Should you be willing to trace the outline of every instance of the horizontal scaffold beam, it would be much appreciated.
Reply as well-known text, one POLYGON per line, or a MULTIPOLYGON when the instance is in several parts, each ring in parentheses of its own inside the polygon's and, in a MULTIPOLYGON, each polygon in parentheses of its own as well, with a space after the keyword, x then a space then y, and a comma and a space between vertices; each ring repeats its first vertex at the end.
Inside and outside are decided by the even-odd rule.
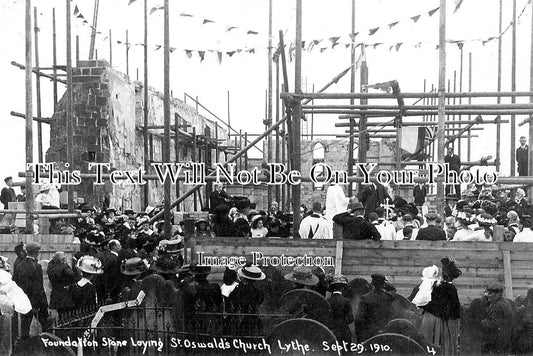
MULTIPOLYGON (((382 93, 298 93, 300 94, 283 92, 280 95, 282 99, 309 99, 313 100, 324 99, 384 99, 411 98, 438 98, 438 93, 434 92, 402 93, 397 96, 392 94, 382 93)), ((533 92, 449 92, 443 94, 446 98, 493 97, 493 98, 502 97, 533 97, 533 92)))
MULTIPOLYGON (((445 111, 456 110, 503 110, 526 109, 533 109, 533 104, 486 104, 482 105, 466 104, 460 105, 445 105, 445 111)), ((305 105, 302 109, 318 110, 316 109, 325 110, 333 109, 354 110, 399 110, 398 105, 305 105)), ((402 109, 409 110, 438 110, 438 105, 405 105, 402 109)))
MULTIPOLYGON (((436 122, 422 122, 410 121, 408 122, 402 122, 402 126, 436 126, 439 124, 436 122)), ((446 121, 444 125, 467 125, 472 123, 475 121, 460 120, 455 121, 446 121)), ((394 123, 391 121, 383 122, 375 122, 369 121, 366 126, 394 126, 394 123)), ((350 123, 335 123, 335 127, 350 127, 350 123)), ((491 124, 495 122, 489 122, 485 121, 478 124, 491 124)), ((500 123, 508 123, 510 120, 501 120, 500 123)), ((357 127, 357 122, 356 125, 357 127)))
MULTIPOLYGON (((33 117, 33 119, 34 121, 46 124, 51 124, 52 119, 48 118, 41 118, 33 117)), ((13 111, 10 112, 11 116, 23 118, 25 118, 25 115, 21 113, 13 111)))
MULTIPOLYGON (((370 132, 396 132, 396 128, 386 128, 370 127, 365 131, 370 132)), ((459 131, 465 128, 466 128, 466 126, 464 127, 455 128, 451 128, 449 127, 445 128, 445 131, 459 131)), ((479 127, 473 127, 469 129, 472 131, 479 131, 484 129, 480 127, 479 127)), ((358 133, 360 129, 356 128, 355 127, 354 132, 354 133, 358 133)), ((345 130, 345 133, 349 133, 351 131, 349 130, 345 130)))
MULTIPOLYGON (((348 115, 372 117, 394 117, 401 112, 398 110, 353 110, 331 109, 303 109, 304 114, 328 114, 341 115, 343 114, 348 115)), ((533 109, 518 109, 514 110, 446 110, 444 115, 453 115, 457 116, 462 115, 533 115, 533 109)), ((405 117, 408 116, 417 116, 438 115, 438 110, 412 110, 402 112, 401 115, 405 117)))

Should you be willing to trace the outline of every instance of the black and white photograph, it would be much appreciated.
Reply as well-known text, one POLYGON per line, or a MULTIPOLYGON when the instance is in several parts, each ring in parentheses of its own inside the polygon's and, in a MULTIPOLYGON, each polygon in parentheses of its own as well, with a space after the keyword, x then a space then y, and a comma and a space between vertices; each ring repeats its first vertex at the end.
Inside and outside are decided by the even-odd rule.
POLYGON ((0 254, 0 356, 245 355, 452 355, 533 355, 533 98, 533 0, 0 0, 0 254))

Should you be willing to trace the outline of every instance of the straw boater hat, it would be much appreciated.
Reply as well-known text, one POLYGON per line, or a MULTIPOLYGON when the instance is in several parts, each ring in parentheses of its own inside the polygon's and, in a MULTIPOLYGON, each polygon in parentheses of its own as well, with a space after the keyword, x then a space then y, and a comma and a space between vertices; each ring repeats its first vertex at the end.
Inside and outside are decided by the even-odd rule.
POLYGON ((45 190, 50 190, 51 188, 50 184, 46 183, 42 185, 41 184, 39 191, 40 192, 47 191, 45 190))
POLYGON ((285 275, 284 277, 285 279, 296 283, 310 286, 315 285, 319 282, 318 277, 314 275, 310 269, 306 267, 294 267, 293 272, 285 275))
POLYGON ((141 274, 149 269, 149 265, 147 261, 138 257, 134 257, 123 261, 120 267, 121 273, 125 275, 136 275, 141 274))
POLYGON ((78 261, 76 265, 77 268, 82 271, 86 273, 93 274, 103 274, 103 270, 101 261, 97 258, 92 256, 86 255, 87 256, 82 256, 78 261))
POLYGON ((180 252, 182 252, 184 249, 183 239, 178 234, 179 238, 178 239, 170 240, 163 240, 159 242, 159 247, 158 245, 159 250, 163 251, 169 254, 174 254, 180 252))
POLYGON ((241 278, 252 280, 264 280, 267 276, 262 272, 260 268, 256 266, 250 266, 248 267, 243 267, 238 270, 237 273, 241 278))

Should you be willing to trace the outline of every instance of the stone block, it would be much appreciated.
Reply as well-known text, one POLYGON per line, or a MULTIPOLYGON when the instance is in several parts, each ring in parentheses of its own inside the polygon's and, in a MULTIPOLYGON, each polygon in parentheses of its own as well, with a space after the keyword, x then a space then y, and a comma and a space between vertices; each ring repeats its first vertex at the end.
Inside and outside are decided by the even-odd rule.
POLYGON ((103 74, 105 70, 103 67, 98 67, 96 68, 92 68, 90 71, 91 75, 99 75, 99 76, 103 74))
POLYGON ((73 83, 83 83, 95 81, 99 81, 100 78, 97 76, 77 76, 73 77, 73 83))
POLYGON ((107 98, 103 96, 97 96, 96 99, 96 105, 107 105, 107 98))

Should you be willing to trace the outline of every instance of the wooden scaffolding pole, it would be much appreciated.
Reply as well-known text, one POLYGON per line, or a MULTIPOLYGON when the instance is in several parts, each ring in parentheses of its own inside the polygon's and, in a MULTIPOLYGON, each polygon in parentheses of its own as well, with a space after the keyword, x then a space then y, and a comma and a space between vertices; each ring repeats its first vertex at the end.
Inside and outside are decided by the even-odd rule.
MULTIPOLYGON (((34 7, 34 25, 35 47, 35 66, 38 70, 40 69, 39 58, 39 31, 38 24, 37 7, 34 7)), ((41 89, 40 76, 38 72, 36 75, 36 90, 37 112, 37 118, 41 119, 42 115, 41 110, 42 109, 41 102, 41 89)), ((38 158, 40 163, 44 162, 43 151, 42 123, 38 121, 37 125, 38 131, 38 158)))
MULTIPOLYGON (((498 43, 497 76, 497 91, 499 92, 501 91, 502 79, 502 37, 501 34, 498 38, 498 43)), ((501 144, 501 124, 498 122, 496 130, 496 169, 499 173, 501 162, 500 150, 501 144)), ((503 9, 503 0, 499 0, 499 12, 498 29, 498 33, 500 34, 502 33, 503 9)), ((501 104, 501 97, 497 97, 497 104, 501 104)))
MULTIPOLYGON (((66 0, 66 66, 67 74, 66 107, 67 129, 67 148, 66 146, 68 170, 71 174, 73 170, 73 133, 72 110, 73 103, 72 90, 73 85, 72 82, 72 47, 71 34, 71 0, 66 0)), ((71 214, 74 210, 74 206, 73 195, 74 197, 73 185, 68 185, 68 209, 71 214)))
MULTIPOLYGON (((144 142, 143 149, 144 147, 144 165, 145 173, 149 173, 150 163, 148 157, 149 157, 148 122, 149 105, 149 101, 148 70, 148 12, 147 1, 149 0, 144 0, 144 88, 143 95, 144 93, 143 106, 143 122, 144 126, 143 130, 144 142)), ((143 188, 143 206, 146 207, 149 205, 149 192, 150 188, 148 183, 146 183, 143 188)), ((110 47, 111 45, 111 29, 110 31, 110 47)), ((111 52, 111 46, 110 48, 110 54, 111 52)))
POLYGON ((109 56, 110 66, 112 66, 113 60, 113 48, 112 35, 112 31, 113 30, 109 29, 109 33, 108 37, 109 41, 109 56))
MULTIPOLYGON (((469 52, 469 92, 472 92, 472 68, 473 70, 472 61, 472 52, 469 52)), ((472 133, 468 132, 467 143, 467 161, 471 161, 471 134, 472 133)), ((471 104, 472 100, 472 97, 468 97, 468 104, 471 104)), ((469 114, 468 119, 471 120, 471 116, 469 114)))
POLYGON ((31 217, 34 201, 33 195, 32 176, 33 150, 33 133, 32 82, 32 74, 33 70, 32 66, 31 11, 31 0, 26 0, 25 15, 25 90, 26 94, 25 101, 26 118, 25 125, 26 162, 26 233, 33 234, 33 221, 31 217))
POLYGON ((56 25, 55 8, 53 8, 52 16, 53 14, 52 23, 53 31, 52 35, 53 55, 53 59, 52 57, 53 63, 53 77, 55 78, 53 81, 53 93, 54 113, 55 111, 58 100, 57 77, 57 54, 56 31, 56 25))
MULTIPOLYGON (((438 161, 440 164, 444 164, 445 126, 445 91, 446 69, 446 0, 440 0, 439 38, 439 72, 438 95, 438 104, 439 108, 438 113, 438 161)), ((440 214, 443 212, 444 204, 444 192, 443 177, 439 176, 437 180, 437 210, 440 214)))
MULTIPOLYGON (((516 88, 516 23, 517 19, 516 10, 516 0, 513 0, 513 10, 512 33, 512 45, 511 68, 511 91, 515 92, 516 88)), ((511 135, 510 139, 511 143, 511 156, 510 175, 517 175, 516 166, 516 124, 516 119, 515 115, 511 115, 511 135)), ((511 101, 513 104, 516 102, 516 98, 512 96, 511 101)))
MULTIPOLYGON (((94 55, 95 46, 95 42, 98 16, 99 6, 99 0, 95 0, 94 4, 93 19, 92 25, 91 28, 91 35, 89 53, 89 60, 92 60, 94 55)), ((110 37, 110 41, 111 43, 111 39, 110 37)))
POLYGON ((129 78, 129 32, 126 28, 126 40, 125 45, 126 63, 126 73, 129 78))
MULTIPOLYGON (((295 69, 295 93, 301 93, 302 69, 302 0, 296 0, 296 22, 295 69)), ((301 171, 301 142, 300 131, 301 127, 302 105, 301 100, 297 99, 294 104, 293 111, 293 145, 292 149, 293 165, 292 170, 301 171)), ((293 197, 292 195, 293 213, 293 238, 299 238, 298 232, 301 219, 300 213, 301 197, 301 184, 296 184, 292 186, 293 197)))
MULTIPOLYGON (((169 26, 169 0, 164 0, 164 62, 163 64, 164 70, 164 139, 163 162, 170 163, 170 81, 170 52, 169 39, 170 35, 169 26)), ((164 183, 164 228, 165 238, 170 239, 172 233, 171 218, 171 204, 170 200, 171 188, 171 184, 170 179, 166 179, 164 183)))
MULTIPOLYGON (((275 108, 276 116, 276 124, 280 118, 280 100, 279 96, 280 92, 280 78, 279 61, 279 57, 276 57, 276 87, 275 100, 276 104, 275 108)), ((280 144, 282 144, 280 140, 280 130, 279 127, 276 131, 276 147, 275 156, 276 154, 275 162, 280 164, 280 144)), ((278 203, 281 209, 282 203, 280 200, 281 198, 280 186, 276 184, 275 189, 275 198, 278 203)))
MULTIPOLYGON (((268 78, 267 101, 267 128, 272 126, 272 117, 273 119, 272 110, 272 89, 273 83, 272 72, 273 68, 272 63, 272 28, 273 10, 272 8, 273 4, 273 0, 269 0, 269 7, 268 30, 269 31, 268 38, 268 78)), ((267 135, 267 162, 273 162, 272 141, 272 135, 267 135)), ((268 187, 268 204, 271 204, 273 200, 272 187, 270 184, 268 187)), ((245 140, 246 144, 248 142, 246 138, 245 140)))
MULTIPOLYGON (((350 124, 348 156, 347 169, 348 175, 353 175, 354 157, 354 130, 355 120, 351 119, 350 124)), ((356 68, 352 64, 350 72, 350 92, 353 93, 355 92, 355 76, 356 68)), ((351 34, 355 33, 355 0, 352 0, 351 27, 351 34)), ((354 64, 355 60, 355 47, 354 38, 352 36, 351 44, 350 63, 354 64)), ((353 196, 353 185, 349 183, 348 188, 348 196, 353 196)), ((354 105, 354 99, 350 97, 350 105, 354 105)), ((362 50, 364 50, 364 46, 362 46, 362 50)), ((361 141, 359 140, 359 146, 361 141)))
MULTIPOLYGON (((528 162, 528 175, 533 177, 533 165, 531 159, 533 156, 533 117, 531 114, 529 117, 529 130, 528 134, 529 138, 528 143, 529 143, 528 162)), ((533 90, 533 16, 532 18, 531 28, 530 53, 530 91, 533 90)), ((529 204, 533 203, 533 186, 529 186, 527 192, 528 200, 529 204)), ((533 95, 530 98, 530 103, 533 103, 533 95)), ((532 11, 533 9, 533 1, 532 3, 532 11)))

